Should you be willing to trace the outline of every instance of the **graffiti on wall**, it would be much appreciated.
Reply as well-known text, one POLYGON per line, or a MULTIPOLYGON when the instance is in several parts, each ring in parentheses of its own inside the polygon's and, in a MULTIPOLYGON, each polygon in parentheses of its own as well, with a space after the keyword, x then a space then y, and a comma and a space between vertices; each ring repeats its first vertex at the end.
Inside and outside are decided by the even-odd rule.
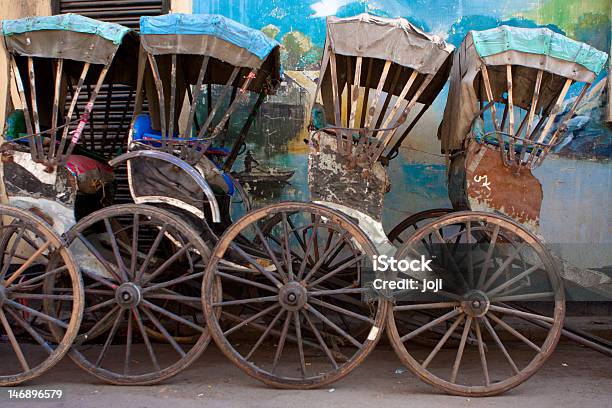
MULTIPOLYGON (((331 15, 346 17, 365 12, 385 17, 403 17, 422 29, 444 38, 455 46, 459 45, 469 30, 482 30, 505 24, 524 27, 545 27, 605 51, 611 50, 610 2, 595 0, 459 0, 193 0, 193 12, 222 14, 253 28, 260 29, 281 43, 285 81, 278 94, 262 110, 249 145, 258 160, 274 168, 294 168, 295 173, 284 186, 267 195, 263 187, 262 203, 282 199, 309 199, 305 178, 306 152, 303 140, 308 135, 304 121, 307 116, 305 110, 316 82, 325 40, 325 18, 331 15)), ((436 133, 447 95, 444 90, 403 146, 401 158, 392 162, 389 170, 392 188, 385 201, 385 224, 393 226, 404 215, 429 208, 449 206, 446 188, 444 159, 439 156, 440 149, 436 133)), ((606 163, 612 155, 612 130, 604 121, 606 94, 605 80, 608 72, 604 69, 570 122, 565 139, 555 149, 558 159, 550 158, 547 167, 558 168, 561 159, 594 160, 599 163, 606 163)), ((566 102, 567 107, 580 89, 572 89, 566 102)), ((607 180, 601 180, 601 187, 607 185, 607 180)))

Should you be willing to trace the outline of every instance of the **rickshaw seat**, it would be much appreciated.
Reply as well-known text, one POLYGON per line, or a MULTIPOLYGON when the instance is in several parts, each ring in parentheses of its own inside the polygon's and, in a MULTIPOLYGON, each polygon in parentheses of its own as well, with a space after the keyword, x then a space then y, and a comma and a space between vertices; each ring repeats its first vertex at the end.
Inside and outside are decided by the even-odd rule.
MULTIPOLYGON (((151 122, 149 114, 139 114, 134 124, 134 130, 132 138, 135 141, 140 141, 149 144, 150 142, 152 146, 157 147, 161 146, 162 135, 160 131, 152 129, 151 122)), ((214 147, 212 146, 207 148, 206 153, 207 157, 211 155, 224 157, 229 155, 230 150, 224 147, 214 147)), ((227 194, 231 196, 235 191, 233 183, 229 175, 222 173, 223 180, 228 189, 227 194)), ((178 132, 175 132, 175 136, 178 137, 178 132)), ((188 141, 191 139, 183 139, 188 141)))

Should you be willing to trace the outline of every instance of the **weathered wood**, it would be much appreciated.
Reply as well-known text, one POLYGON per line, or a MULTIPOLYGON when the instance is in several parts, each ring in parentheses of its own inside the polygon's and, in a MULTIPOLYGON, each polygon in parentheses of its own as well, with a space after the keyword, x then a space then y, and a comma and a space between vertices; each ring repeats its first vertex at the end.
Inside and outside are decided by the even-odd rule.
POLYGON ((376 91, 373 103, 368 110, 366 121, 364 125, 365 128, 370 128, 376 111, 381 100, 382 92, 385 83, 387 78, 392 61, 388 60, 385 63, 376 91))
POLYGON ((64 150, 68 137, 69 127, 78 99, 80 93, 83 86, 84 81, 87 74, 90 66, 90 62, 85 62, 74 92, 72 98, 66 117, 63 131, 59 146, 57 150, 57 157, 62 157, 64 150))
MULTIPOLYGON (((540 94, 541 84, 542 82, 543 70, 539 70, 537 74, 535 87, 529 112, 528 118, 527 125, 525 129, 525 139, 530 135, 530 131, 534 117, 539 98, 540 94)), ((520 136, 520 134, 517 135, 520 136)))
MULTIPOLYGON (((483 64, 481 68, 481 73, 483 78, 483 82, 485 87, 487 102, 491 102, 494 101, 494 97, 492 91, 490 80, 486 66, 483 64)), ((496 119, 496 110, 495 103, 493 103, 490 108, 491 116, 493 124, 495 131, 499 131, 499 126, 496 119)))
POLYGON ((386 157, 387 161, 394 157, 395 152, 397 152, 405 139, 416 125, 420 119, 429 108, 432 105, 424 105, 406 129, 393 145, 386 157))
POLYGON ((31 116, 30 115, 23 82, 16 62, 12 55, 8 58, 10 58, 16 87, 18 91, 24 114, 25 122, 27 131, 29 136, 30 148, 34 161, 38 155, 36 146, 33 134, 34 133, 31 116))
POLYGON ((160 124, 160 129, 162 138, 161 147, 164 151, 167 146, 167 139, 168 137, 164 95, 163 86, 158 66, 154 55, 147 53, 147 57, 150 65, 154 81, 158 97, 159 106, 160 124))
POLYGON ((36 93, 36 86, 34 65, 32 57, 28 57, 28 68, 30 91, 31 102, 32 112, 32 118, 34 125, 34 129, 35 133, 34 138, 38 159, 43 159, 44 153, 42 142, 42 137, 40 133, 40 122, 38 112, 37 100, 36 93))
MULTIPOLYGON (((357 107, 359 99, 359 94, 361 77, 362 63, 362 57, 356 57, 355 73, 353 83, 353 89, 351 93, 352 101, 349 117, 348 124, 348 128, 354 128, 355 124, 355 119, 357 107)), ((367 87, 366 90, 367 93, 367 87)))
POLYGON ((54 97, 52 110, 51 123, 51 137, 49 151, 49 157, 51 158, 55 156, 57 133, 57 126, 59 110, 59 103, 61 92, 61 87, 63 71, 63 59, 58 59, 56 62, 56 71, 55 78, 54 97))
MULTIPOLYGON (((337 127, 342 127, 341 110, 341 102, 339 92, 338 83, 336 61, 336 57, 334 52, 330 52, 330 71, 332 86, 332 94, 334 109, 334 125, 337 127)), ((345 152, 345 148, 343 140, 344 138, 344 133, 340 129, 336 133, 338 151, 342 153, 349 153, 345 152)))
POLYGON ((425 76, 423 81, 395 123, 392 129, 385 131, 379 141, 379 143, 371 157, 372 162, 376 161, 380 157, 387 146, 392 139, 397 130, 406 120, 410 112, 418 100, 433 78, 432 73, 425 76))
POLYGON ((173 140, 174 136, 175 108, 176 104, 176 93, 177 59, 177 55, 172 53, 171 58, 171 81, 170 90, 171 94, 170 97, 170 101, 168 129, 168 138, 173 140))
POLYGON ((368 107, 369 92, 370 92, 369 84, 371 79, 373 64, 374 59, 369 57, 369 60, 366 77, 364 92, 364 96, 362 104, 359 127, 364 127, 364 125, 366 118, 368 107))
MULTIPOLYGON (((403 67, 395 64, 395 71, 390 85, 389 90, 386 95, 385 100, 377 118, 374 128, 380 129, 384 119, 387 112, 388 107, 393 97, 393 91, 396 87, 400 76, 403 71, 403 67)), ((382 127, 385 128, 384 124, 382 127)), ((387 121, 389 120, 387 117, 387 121)))
MULTIPOLYGON (((507 83, 507 87, 508 101, 506 107, 508 113, 509 121, 508 127, 509 141, 509 154, 510 160, 514 161, 515 157, 514 146, 514 138, 511 136, 514 136, 514 115, 513 94, 512 69, 511 65, 507 65, 506 68, 507 83)), ((503 125, 502 128, 503 131, 503 125)))
POLYGON ((202 126, 198 134, 198 139, 202 139, 206 130, 210 125, 216 113, 220 108, 237 76, 241 69, 240 67, 235 67, 232 72, 229 79, 225 85, 223 90, 221 94, 217 100, 214 107, 210 111, 206 120, 202 126))
MULTIPOLYGON (((70 156, 81 135, 91 116, 95 101, 110 67, 110 65, 107 65, 102 68, 94 89, 86 105, 83 113, 80 118, 77 128, 73 131, 71 140, 66 152, 56 164, 63 165, 70 156)), ((63 152, 59 149, 59 153, 63 152)))
POLYGON ((557 114, 570 87, 574 80, 568 78, 565 83, 557 99, 555 104, 550 112, 548 120, 538 139, 538 143, 543 143, 545 140, 557 114))

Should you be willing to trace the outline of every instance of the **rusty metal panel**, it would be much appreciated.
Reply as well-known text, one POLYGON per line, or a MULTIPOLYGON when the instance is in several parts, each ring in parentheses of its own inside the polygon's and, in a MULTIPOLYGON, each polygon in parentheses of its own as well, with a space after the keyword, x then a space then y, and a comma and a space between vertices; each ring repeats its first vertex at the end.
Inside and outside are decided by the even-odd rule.
POLYGON ((384 196, 389 188, 389 181, 387 173, 380 163, 361 165, 351 156, 346 156, 338 152, 335 136, 319 132, 312 136, 310 142, 310 150, 308 164, 308 184, 312 200, 340 204, 368 215, 380 222, 382 218, 384 196))
POLYGON ((529 169, 522 169, 517 173, 516 169, 502 165, 502 160, 498 151, 484 147, 476 143, 471 143, 464 158, 457 159, 449 175, 449 193, 454 206, 464 207, 476 211, 484 211, 504 214, 513 219, 532 231, 538 233, 541 205, 543 197, 542 185, 529 169))

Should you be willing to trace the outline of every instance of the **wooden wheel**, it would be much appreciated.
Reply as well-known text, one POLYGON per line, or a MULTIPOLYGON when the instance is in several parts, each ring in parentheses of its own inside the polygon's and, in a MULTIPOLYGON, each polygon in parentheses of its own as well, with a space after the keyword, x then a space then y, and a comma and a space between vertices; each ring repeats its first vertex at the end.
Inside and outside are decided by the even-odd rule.
POLYGON ((486 396, 502 393, 524 382, 541 367, 554 350, 562 330, 565 308, 565 301, 562 283, 551 256, 536 237, 514 222, 496 215, 477 212, 460 212, 449 214, 418 229, 398 251, 396 260, 418 259, 422 254, 428 259, 433 259, 431 272, 400 272, 399 277, 420 281, 418 291, 394 291, 395 304, 388 316, 388 333, 392 344, 402 362, 421 379, 451 394, 467 396, 486 396), (427 311, 436 317, 414 329, 396 323, 405 315, 415 311, 427 311), (420 294, 423 279, 442 279, 442 290, 420 294), (453 338, 457 339, 453 347, 443 348, 453 338), (434 343, 427 347, 419 338, 434 343))
POLYGON ((214 250, 204 278, 202 296, 206 318, 215 342, 227 357, 249 375, 275 387, 308 389, 326 385, 343 377, 360 364, 373 349, 383 330, 388 303, 375 297, 363 297, 368 290, 362 283, 362 273, 371 269, 375 249, 365 234, 345 216, 320 205, 291 202, 269 206, 253 211, 231 226, 221 238, 214 250), (216 302, 211 296, 214 288, 222 287, 222 299, 216 302))
POLYGON ((76 263, 57 234, 41 219, 24 210, 4 206, 0 206, 0 253, 0 335, 8 341, 0 345, 2 360, 0 367, 0 386, 12 386, 37 377, 55 365, 68 351, 78 331, 83 311, 83 287, 76 263))
POLYGON ((397 225, 387 234, 389 241, 398 246, 402 244, 421 226, 431 221, 454 211, 453 209, 445 208, 439 209, 432 209, 412 214, 397 225))
POLYGON ((200 290, 205 266, 209 258, 209 250, 199 236, 174 215, 154 207, 130 204, 109 207, 87 216, 74 226, 67 234, 70 247, 78 257, 85 283, 85 314, 80 331, 70 355, 78 365, 104 381, 115 384, 152 384, 170 378, 189 366, 204 351, 210 340, 201 311, 200 290), (194 341, 180 341, 186 338, 194 341))

